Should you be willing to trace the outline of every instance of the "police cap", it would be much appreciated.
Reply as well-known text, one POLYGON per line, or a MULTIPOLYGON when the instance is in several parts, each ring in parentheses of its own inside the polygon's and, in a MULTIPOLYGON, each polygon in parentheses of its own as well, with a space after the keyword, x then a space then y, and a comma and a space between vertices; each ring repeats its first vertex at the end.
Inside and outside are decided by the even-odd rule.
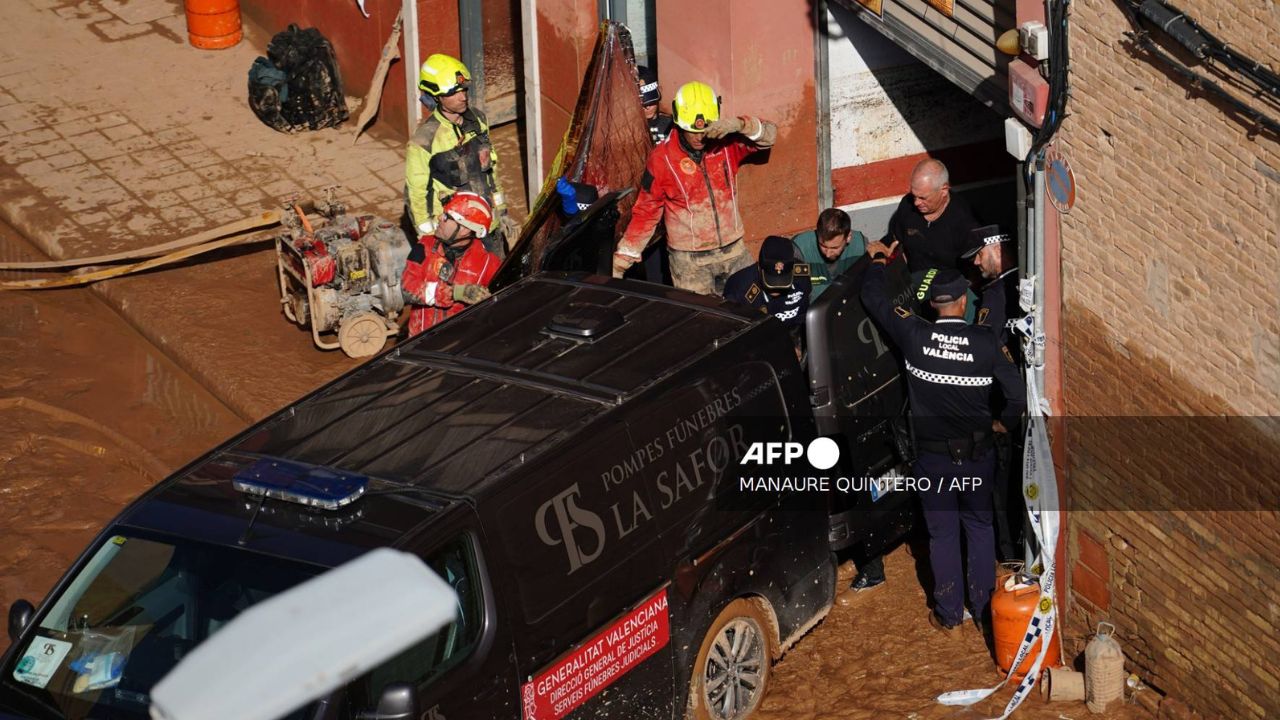
POLYGON ((1007 234, 1001 232, 999 225, 988 225, 973 229, 970 233, 966 251, 962 254, 960 258, 968 259, 973 257, 983 248, 989 245, 1007 243, 1011 241, 1011 237, 1007 234))
POLYGON ((929 287, 929 301, 941 304, 953 302, 964 296, 969 288, 969 281, 958 270, 951 268, 944 268, 936 271, 929 287))
POLYGON ((759 265, 764 286, 772 290, 791 288, 793 281, 793 272, 795 261, 795 251, 791 240, 785 237, 777 236, 769 236, 764 240, 759 253, 759 265))
POLYGON ((639 80, 639 87, 640 99, 643 106, 648 106, 656 104, 661 100, 661 95, 659 91, 658 79, 655 71, 646 66, 638 66, 636 68, 639 80))

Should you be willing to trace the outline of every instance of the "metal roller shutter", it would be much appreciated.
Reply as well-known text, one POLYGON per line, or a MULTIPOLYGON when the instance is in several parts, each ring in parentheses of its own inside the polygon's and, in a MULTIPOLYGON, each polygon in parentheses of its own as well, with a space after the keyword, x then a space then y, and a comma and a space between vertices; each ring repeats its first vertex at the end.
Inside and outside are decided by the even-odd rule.
POLYGON ((1010 58, 996 49, 996 42, 1001 33, 1015 26, 1014 0, 862 0, 828 0, 832 4, 851 10, 863 21, 890 40, 913 54, 922 62, 999 113, 1008 115, 1008 65, 1010 58), (942 9, 950 7, 950 14, 942 9))

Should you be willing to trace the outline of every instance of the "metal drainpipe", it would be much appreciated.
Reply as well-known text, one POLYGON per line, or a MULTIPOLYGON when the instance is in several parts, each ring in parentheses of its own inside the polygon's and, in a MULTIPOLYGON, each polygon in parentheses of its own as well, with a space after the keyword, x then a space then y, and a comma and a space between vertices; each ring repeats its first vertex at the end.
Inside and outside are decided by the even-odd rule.
POLYGON ((833 189, 831 180, 830 75, 828 44, 827 39, 829 35, 828 23, 827 0, 818 0, 814 5, 814 38, 815 46, 817 110, 818 174, 817 183, 820 206, 820 210, 833 207, 833 189))
POLYGON ((542 124, 538 37, 537 28, 537 0, 521 0, 521 20, 524 63, 524 93, 526 128, 526 182, 528 207, 533 208, 534 200, 542 187, 543 163, 542 124))
MULTIPOLYGON (((1033 305, 1030 312, 1033 322, 1033 332, 1038 336, 1043 330, 1044 306, 1044 212, 1043 208, 1045 184, 1043 165, 1043 150, 1029 162, 1034 173, 1032 194, 1028 197, 1025 188, 1025 166, 1018 180, 1018 197, 1020 205, 1025 207, 1026 213, 1020 222, 1019 273, 1021 278, 1034 278, 1033 305)), ((1030 366, 1026 370, 1039 388, 1044 389, 1044 346, 1035 344, 1034 335, 1029 346, 1025 345, 1026 359, 1030 366)), ((1033 534, 1028 532, 1024 540, 1024 567, 1029 570, 1036 561, 1040 549, 1033 534)))
POLYGON ((1031 202, 1028 197, 1025 179, 1025 166, 1020 164, 1016 184, 1016 215, 1017 221, 1016 235, 1018 243, 1017 254, 1020 264, 1018 277, 1025 278, 1029 276, 1028 270, 1030 266, 1029 248, 1030 244, 1028 232, 1033 226, 1031 202))
POLYGON ((471 73, 471 78, 469 94, 470 104, 483 112, 487 112, 485 92, 484 63, 483 15, 481 0, 459 0, 460 26, 460 40, 462 59, 471 73))
MULTIPOLYGON (((1044 211, 1045 191, 1044 150, 1035 157, 1034 212, 1034 232, 1032 238, 1034 245, 1034 270, 1036 281, 1034 289, 1035 325, 1036 339, 1044 340, 1045 296, 1044 281, 1045 275, 1044 252, 1044 231, 1045 215, 1044 211)), ((1033 342, 1033 369, 1035 381, 1043 396, 1045 391, 1044 380, 1045 346, 1043 342, 1033 342)))

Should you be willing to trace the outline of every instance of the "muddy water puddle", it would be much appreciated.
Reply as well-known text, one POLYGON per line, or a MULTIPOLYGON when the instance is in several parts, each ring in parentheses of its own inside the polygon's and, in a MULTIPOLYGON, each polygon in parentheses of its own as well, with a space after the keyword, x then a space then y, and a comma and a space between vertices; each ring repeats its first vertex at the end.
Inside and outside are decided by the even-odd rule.
MULTIPOLYGON (((241 420, 152 346, 89 289, 0 293, 0 548, 0 609, 21 597, 37 603, 102 526, 143 490, 244 426, 241 420)), ((0 226, 0 257, 9 260, 42 260, 8 226, 0 226)), ((3 272, 0 277, 19 278, 19 273, 3 272)))

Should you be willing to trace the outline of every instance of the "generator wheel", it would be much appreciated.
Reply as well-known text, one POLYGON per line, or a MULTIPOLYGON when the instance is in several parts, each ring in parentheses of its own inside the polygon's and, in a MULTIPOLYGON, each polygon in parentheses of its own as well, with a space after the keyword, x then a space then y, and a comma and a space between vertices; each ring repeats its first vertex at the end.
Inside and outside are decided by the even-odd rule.
POLYGON ((771 667, 769 624, 758 603, 740 597, 726 606, 707 630, 699 650, 690 678, 690 694, 692 717, 698 720, 745 720, 757 709, 766 691, 771 667))
POLYGON ((387 337, 385 324, 382 318, 374 313, 364 312, 342 319, 339 326, 338 337, 339 344, 344 353, 352 358, 368 357, 376 354, 385 346, 387 337))

